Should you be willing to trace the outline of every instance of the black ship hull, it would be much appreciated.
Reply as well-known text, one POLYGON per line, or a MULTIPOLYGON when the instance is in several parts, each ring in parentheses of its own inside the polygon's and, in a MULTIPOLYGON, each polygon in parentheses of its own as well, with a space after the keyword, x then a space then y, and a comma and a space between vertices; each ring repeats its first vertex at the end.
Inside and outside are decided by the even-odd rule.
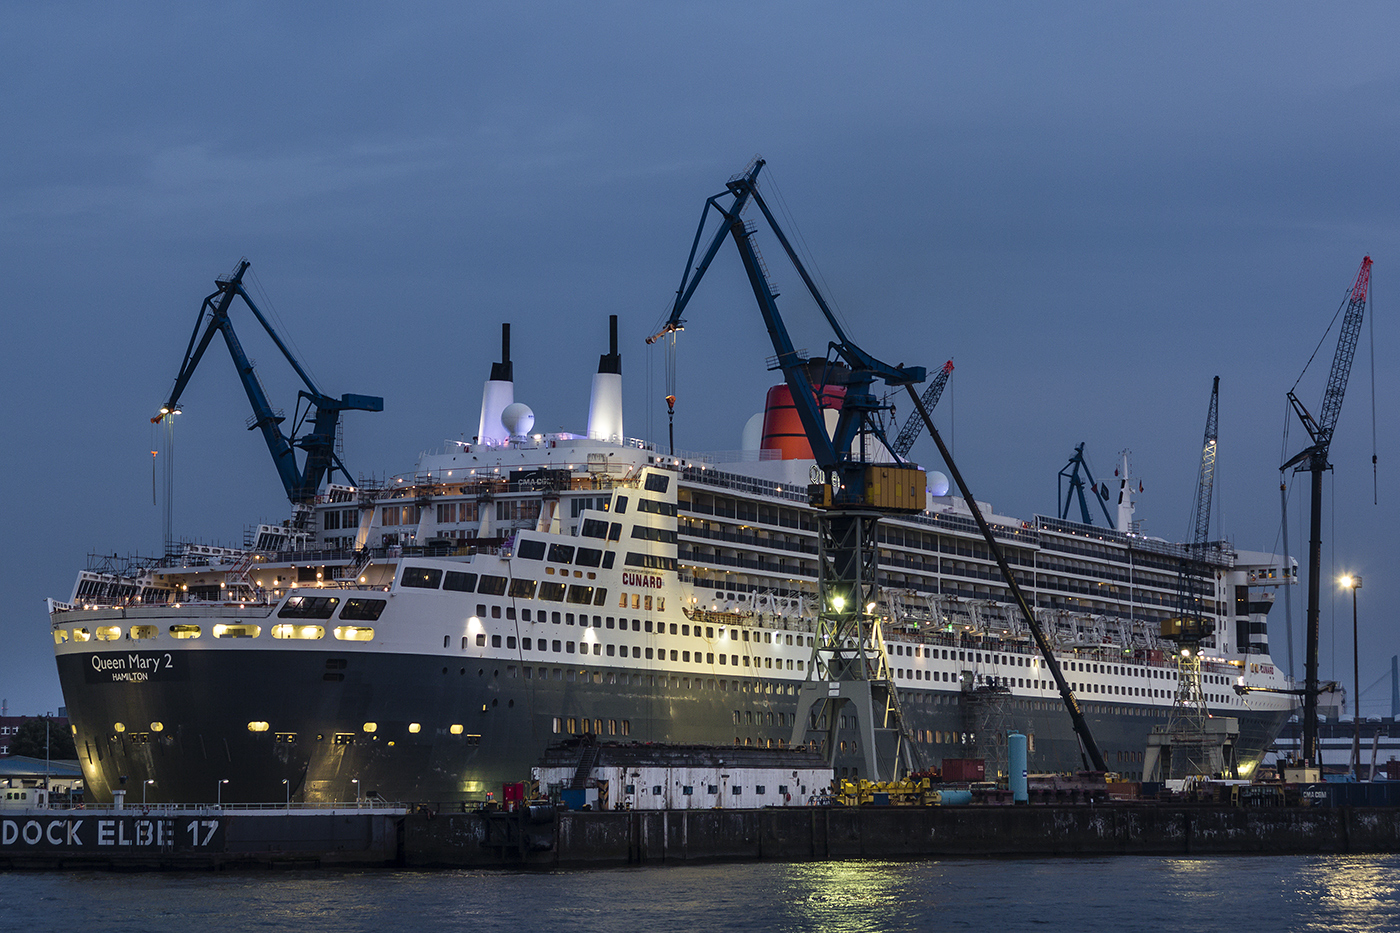
MULTIPOLYGON (((331 802, 375 794, 400 802, 480 800, 506 782, 525 781, 548 743, 575 733, 593 733, 606 740, 695 744, 776 746, 790 740, 798 697, 794 680, 687 677, 617 667, 549 664, 391 653, 262 650, 213 652, 193 650, 169 655, 170 676, 132 684, 91 676, 94 653, 70 653, 57 660, 90 796, 105 801, 120 786, 133 793, 144 785, 151 802, 331 802)), ((944 758, 986 757, 990 775, 1006 731, 1017 730, 1032 736, 1032 771, 1070 771, 1085 766, 1064 708, 1055 700, 1005 697, 991 720, 985 703, 956 690, 902 690, 905 716, 923 762, 935 766, 944 758)), ((1139 770, 1148 732, 1167 715, 1162 705, 1087 703, 1086 715, 1110 765, 1130 775, 1139 770)), ((1257 760, 1279 730, 1288 712, 1230 713, 1240 719, 1239 759, 1257 760)), ((837 774, 856 774, 862 760, 853 747, 836 757, 837 774)))

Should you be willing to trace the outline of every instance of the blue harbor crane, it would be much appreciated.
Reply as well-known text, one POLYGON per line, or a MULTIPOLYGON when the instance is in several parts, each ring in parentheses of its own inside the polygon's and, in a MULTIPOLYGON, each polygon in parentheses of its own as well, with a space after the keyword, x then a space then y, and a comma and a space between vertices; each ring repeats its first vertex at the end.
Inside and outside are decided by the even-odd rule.
POLYGON ((811 503, 818 508, 818 580, 820 613, 809 678, 803 685, 795 718, 793 745, 803 744, 824 717, 827 758, 834 760, 842 708, 851 706, 859 733, 857 744, 866 761, 865 776, 886 781, 917 765, 918 750, 909 739, 888 663, 876 609, 879 603, 877 525, 883 514, 922 512, 926 504, 924 471, 902 459, 914 439, 911 434, 902 452, 886 440, 879 413, 890 408, 871 392, 874 381, 905 388, 965 498, 1032 631, 1067 704, 1086 753, 1095 769, 1107 768, 1045 638, 991 532, 913 386, 927 379, 924 367, 890 365, 869 354, 848 338, 759 192, 757 180, 765 162, 756 158, 744 172, 729 179, 725 191, 707 199, 669 318, 649 344, 683 329, 685 308, 726 237, 731 238, 739 252, 775 352, 770 368, 781 370, 815 460, 808 492, 811 503), (744 221, 742 211, 755 203, 834 334, 823 370, 796 350, 776 305, 777 295, 754 239, 758 225, 744 221), (839 374, 846 390, 834 429, 828 432, 811 372, 839 374), (712 209, 721 221, 699 263, 695 263, 712 209), (882 445, 898 457, 895 463, 872 463, 866 454, 882 445))
POLYGON ((1085 481, 1080 475, 1081 471, 1088 480, 1090 492, 1103 513, 1108 527, 1113 528, 1114 524, 1105 504, 1109 495, 1107 486, 1096 482, 1083 455, 1085 443, 1081 442, 1075 449, 1074 454, 1058 474, 1060 481, 1059 487, 1061 503, 1059 516, 1062 520, 1067 519, 1072 502, 1077 494, 1082 524, 1093 524, 1093 519, 1087 504, 1085 481))
POLYGON ((1281 465, 1280 471, 1310 472, 1310 524, 1305 680, 1303 691, 1303 742, 1301 753, 1304 765, 1315 765, 1317 748, 1318 655, 1320 626, 1319 607, 1321 567, 1322 475, 1331 469, 1329 450, 1340 412, 1362 326, 1369 287, 1372 259, 1366 255, 1345 300, 1346 308, 1331 369, 1324 393, 1319 416, 1315 419, 1296 395, 1297 381, 1287 394, 1288 400, 1313 443, 1281 465))
POLYGON ((180 412, 180 397, 216 333, 222 334, 254 413, 248 429, 261 431, 289 500, 296 506, 312 503, 322 482, 337 471, 354 482, 334 450, 340 415, 345 410, 383 411, 383 398, 349 393, 336 398, 323 394, 259 309, 243 286, 243 277, 251 263, 242 259, 233 274, 216 278, 216 291, 204 299, 174 386, 153 422, 160 422, 180 412), (250 361, 236 335, 228 312, 236 296, 245 302, 306 387, 299 391, 291 436, 280 430, 286 415, 272 407, 250 361), (305 450, 304 463, 299 469, 294 448, 305 450), (300 433, 309 421, 309 430, 300 433))

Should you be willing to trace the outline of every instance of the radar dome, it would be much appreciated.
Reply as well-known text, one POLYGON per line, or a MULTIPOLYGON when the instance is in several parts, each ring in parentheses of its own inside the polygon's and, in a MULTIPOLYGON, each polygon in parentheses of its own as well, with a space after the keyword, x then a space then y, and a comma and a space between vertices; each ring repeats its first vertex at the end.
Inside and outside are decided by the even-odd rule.
POLYGON ((937 471, 929 471, 927 474, 927 488, 930 494, 936 497, 943 497, 949 494, 949 478, 941 472, 937 471))
POLYGON ((535 421, 535 417, 531 409, 522 402, 514 402, 506 407, 501 413, 501 422, 511 436, 527 435, 533 428, 535 421))

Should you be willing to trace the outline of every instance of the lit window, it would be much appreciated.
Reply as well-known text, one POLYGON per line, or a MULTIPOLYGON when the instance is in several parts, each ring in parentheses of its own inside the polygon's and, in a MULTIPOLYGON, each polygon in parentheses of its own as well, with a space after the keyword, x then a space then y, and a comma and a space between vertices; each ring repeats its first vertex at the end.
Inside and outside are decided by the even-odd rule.
POLYGON ((106 641, 115 640, 121 637, 122 632, 120 626, 98 626, 95 631, 95 635, 97 639, 106 641))
POLYGON ((150 731, 155 732, 159 732, 163 731, 164 727, 163 722, 155 721, 150 724, 150 731))
POLYGON ((53 629, 53 635, 55 644, 61 645, 68 641, 69 636, 67 631, 63 629, 53 629))
POLYGON ((299 625, 288 623, 282 623, 273 626, 271 630, 272 637, 276 639, 291 639, 314 640, 324 638, 325 628, 319 625, 299 625))
POLYGON ((341 625, 334 628, 333 633, 336 639, 340 640, 361 641, 370 641, 374 639, 375 630, 370 627, 341 625))
POLYGON ((377 731, 377 723, 373 722, 365 722, 362 727, 362 730, 367 733, 373 733, 377 731))
POLYGON ((262 721, 253 721, 248 723, 247 727, 250 732, 260 733, 268 731, 269 727, 269 723, 262 721))
POLYGON ((124 724, 120 722, 116 722, 114 725, 114 731, 118 733, 123 733, 127 730, 124 724))
POLYGON ((412 734, 417 734, 421 732, 421 724, 415 722, 409 724, 408 731, 412 734))
POLYGON ((464 730, 462 724, 452 724, 449 730, 452 735, 461 735, 464 730))
POLYGON ((169 627, 169 632, 172 637, 176 639, 188 639, 199 638, 201 634, 201 629, 199 625, 185 624, 174 624, 169 627))
POLYGON ((262 627, 254 624, 221 624, 213 626, 213 633, 216 638, 258 638, 262 627))
POLYGON ((76 642, 88 642, 91 638, 91 633, 85 628, 75 628, 73 631, 73 640, 76 642))

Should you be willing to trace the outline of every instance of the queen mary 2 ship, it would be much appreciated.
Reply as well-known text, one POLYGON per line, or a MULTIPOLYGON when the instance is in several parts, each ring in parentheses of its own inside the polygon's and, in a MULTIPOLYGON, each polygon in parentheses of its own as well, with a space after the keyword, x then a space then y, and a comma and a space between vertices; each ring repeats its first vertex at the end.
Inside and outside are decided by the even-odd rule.
MULTIPOLYGON (((792 743, 800 685, 813 675, 817 566, 816 513, 809 501, 810 450, 784 432, 783 386, 770 391, 763 438, 743 452, 673 455, 623 434, 621 370, 614 329, 613 352, 602 355, 584 433, 534 433, 530 409, 515 401, 509 354, 493 367, 474 437, 419 456, 414 472, 359 486, 325 483, 281 525, 261 525, 245 549, 184 545, 171 557, 84 569, 67 602, 51 602, 51 622, 59 674, 88 788, 96 799, 147 781, 158 799, 268 801, 334 801, 374 792, 395 800, 466 800, 528 775, 547 745, 571 734, 634 742, 781 747, 792 743)), ((1186 565, 1209 596, 1202 683, 1209 714, 1239 721, 1238 761, 1247 774, 1296 707, 1268 653, 1266 616, 1278 587, 1296 580, 1292 562, 1219 544, 1191 561, 1186 548, 1131 531, 1131 483, 1123 472, 1121 526, 1117 530, 1041 516, 1022 521, 981 506, 1012 565, 1024 573, 1029 598, 1111 769, 1139 777, 1150 730, 1167 722, 1178 692, 1178 670, 1161 624, 1176 615, 1181 568, 1186 565)), ((884 648, 910 740, 924 762, 994 756, 1007 731, 1028 735, 1033 771, 1081 768, 1081 747, 1051 678, 962 499, 950 495, 936 472, 923 511, 881 521, 878 554, 884 648)), ((855 732, 835 752, 837 774, 859 773, 855 732)))

